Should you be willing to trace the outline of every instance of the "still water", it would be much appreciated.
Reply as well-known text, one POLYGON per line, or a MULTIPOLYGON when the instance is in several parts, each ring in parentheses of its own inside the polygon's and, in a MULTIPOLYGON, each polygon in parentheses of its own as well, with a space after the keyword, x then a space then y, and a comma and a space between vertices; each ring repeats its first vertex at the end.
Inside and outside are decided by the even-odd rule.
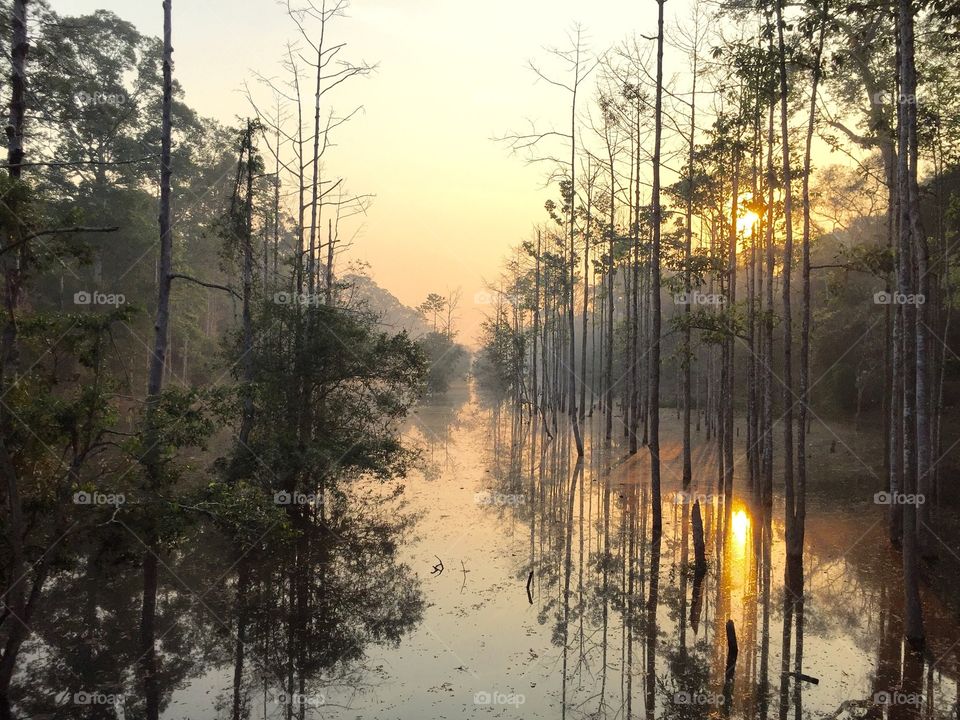
MULTIPOLYGON (((305 717, 379 720, 447 718, 957 718, 959 633, 949 582, 922 589, 929 642, 922 660, 903 653, 899 559, 885 541, 885 512, 872 498, 880 483, 870 436, 843 427, 813 428, 803 590, 785 591, 782 507, 776 500, 771 514, 754 508, 738 474, 731 503, 716 494, 715 445, 695 431, 694 485, 689 494, 680 493, 679 427, 671 410, 663 413, 664 532, 660 543, 651 543, 647 450, 629 458, 618 437, 609 449, 597 440, 600 416, 590 421, 586 459, 578 465, 566 432, 548 440, 534 421, 481 399, 465 386, 416 411, 403 433, 423 454, 417 470, 401 481, 359 486, 310 552, 299 554, 295 573, 258 545, 257 558, 238 573, 239 552, 212 528, 201 529, 170 556, 162 603, 165 720, 230 718, 235 682, 241 689, 245 717, 286 718, 285 680, 294 656, 311 668, 311 681, 298 688, 293 717, 302 703, 305 717), (300 632, 309 633, 309 652, 294 650, 291 628, 297 609, 285 606, 278 590, 289 576, 316 588, 300 632), (692 515, 695 501, 702 514, 706 571, 695 569, 692 515), (728 674, 728 621, 732 621, 739 652, 728 674), (243 669, 237 674, 237 633, 243 626, 243 669)), ((107 537, 91 541, 89 567, 53 593, 21 683, 28 688, 19 704, 33 717, 138 717, 135 668, 139 576, 115 570, 128 561, 107 537), (78 707, 62 702, 65 683, 69 691, 87 687, 126 695, 128 702, 78 707)))

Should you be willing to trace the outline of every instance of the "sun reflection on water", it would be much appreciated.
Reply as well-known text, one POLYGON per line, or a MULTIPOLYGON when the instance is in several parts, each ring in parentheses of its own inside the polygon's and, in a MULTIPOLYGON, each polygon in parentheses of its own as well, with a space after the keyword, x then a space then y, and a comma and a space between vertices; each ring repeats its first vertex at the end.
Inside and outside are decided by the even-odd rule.
POLYGON ((731 531, 733 540, 739 555, 742 554, 746 548, 747 538, 750 525, 750 520, 745 510, 739 509, 733 512, 731 518, 731 531))

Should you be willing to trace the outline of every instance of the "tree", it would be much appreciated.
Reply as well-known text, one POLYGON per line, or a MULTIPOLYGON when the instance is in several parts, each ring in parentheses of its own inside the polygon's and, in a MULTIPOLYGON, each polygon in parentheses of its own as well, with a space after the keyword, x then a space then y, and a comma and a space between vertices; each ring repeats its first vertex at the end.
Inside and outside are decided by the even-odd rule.
POLYGON ((649 400, 650 406, 649 448, 651 465, 651 500, 653 504, 653 521, 652 530, 654 541, 658 542, 662 532, 662 518, 659 427, 660 401, 661 290, 661 197, 660 174, 662 134, 663 58, 664 38, 664 0, 657 0, 658 12, 656 95, 654 115, 655 131, 653 158, 652 221, 653 239, 651 249, 651 289, 652 315, 649 400))
POLYGON ((440 325, 441 317, 448 305, 447 300, 442 296, 436 293, 430 293, 424 302, 419 305, 417 309, 424 317, 432 321, 432 328, 435 333, 439 331, 440 325))
MULTIPOLYGON (((158 289, 153 349, 149 359, 147 393, 144 426, 144 442, 145 450, 142 460, 150 490, 155 494, 163 487, 162 452, 159 422, 159 406, 163 384, 163 371, 166 359, 168 337, 173 248, 171 222, 171 189, 172 35, 172 0, 163 0, 163 86, 160 171, 158 289)), ((148 530, 142 558, 143 572, 143 592, 140 636, 142 655, 140 666, 146 702, 146 716, 148 720, 158 720, 160 709, 158 674, 159 670, 156 652, 156 614, 160 541, 158 530, 154 526, 148 530)))

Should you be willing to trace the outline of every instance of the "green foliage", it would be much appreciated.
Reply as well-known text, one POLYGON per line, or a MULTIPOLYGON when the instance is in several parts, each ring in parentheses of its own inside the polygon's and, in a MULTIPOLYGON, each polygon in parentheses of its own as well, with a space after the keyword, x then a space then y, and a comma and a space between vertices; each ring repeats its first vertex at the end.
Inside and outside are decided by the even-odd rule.
POLYGON ((464 374, 463 362, 466 356, 466 350, 444 333, 431 332, 417 340, 417 344, 425 355, 428 367, 426 379, 426 389, 429 394, 441 394, 446 392, 452 380, 464 374))
POLYGON ((473 367, 473 373, 481 387, 491 392, 498 394, 519 390, 519 384, 522 377, 526 344, 526 337, 515 333, 508 320, 506 309, 500 307, 493 317, 485 320, 482 326, 481 347, 473 367))

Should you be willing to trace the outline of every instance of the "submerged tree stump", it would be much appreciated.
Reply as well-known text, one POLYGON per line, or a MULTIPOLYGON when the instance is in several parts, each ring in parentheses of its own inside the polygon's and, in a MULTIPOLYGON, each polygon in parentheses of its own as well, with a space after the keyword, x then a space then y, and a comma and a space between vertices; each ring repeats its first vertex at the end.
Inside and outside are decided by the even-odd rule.
POLYGON ((739 651, 734 622, 732 619, 728 619, 726 623, 727 654, 726 663, 726 677, 728 681, 733 678, 739 651))
POLYGON ((705 572, 706 568, 706 561, 703 522, 700 509, 699 500, 694 503, 691 520, 693 529, 693 539, 695 555, 696 571, 699 574, 705 572))

